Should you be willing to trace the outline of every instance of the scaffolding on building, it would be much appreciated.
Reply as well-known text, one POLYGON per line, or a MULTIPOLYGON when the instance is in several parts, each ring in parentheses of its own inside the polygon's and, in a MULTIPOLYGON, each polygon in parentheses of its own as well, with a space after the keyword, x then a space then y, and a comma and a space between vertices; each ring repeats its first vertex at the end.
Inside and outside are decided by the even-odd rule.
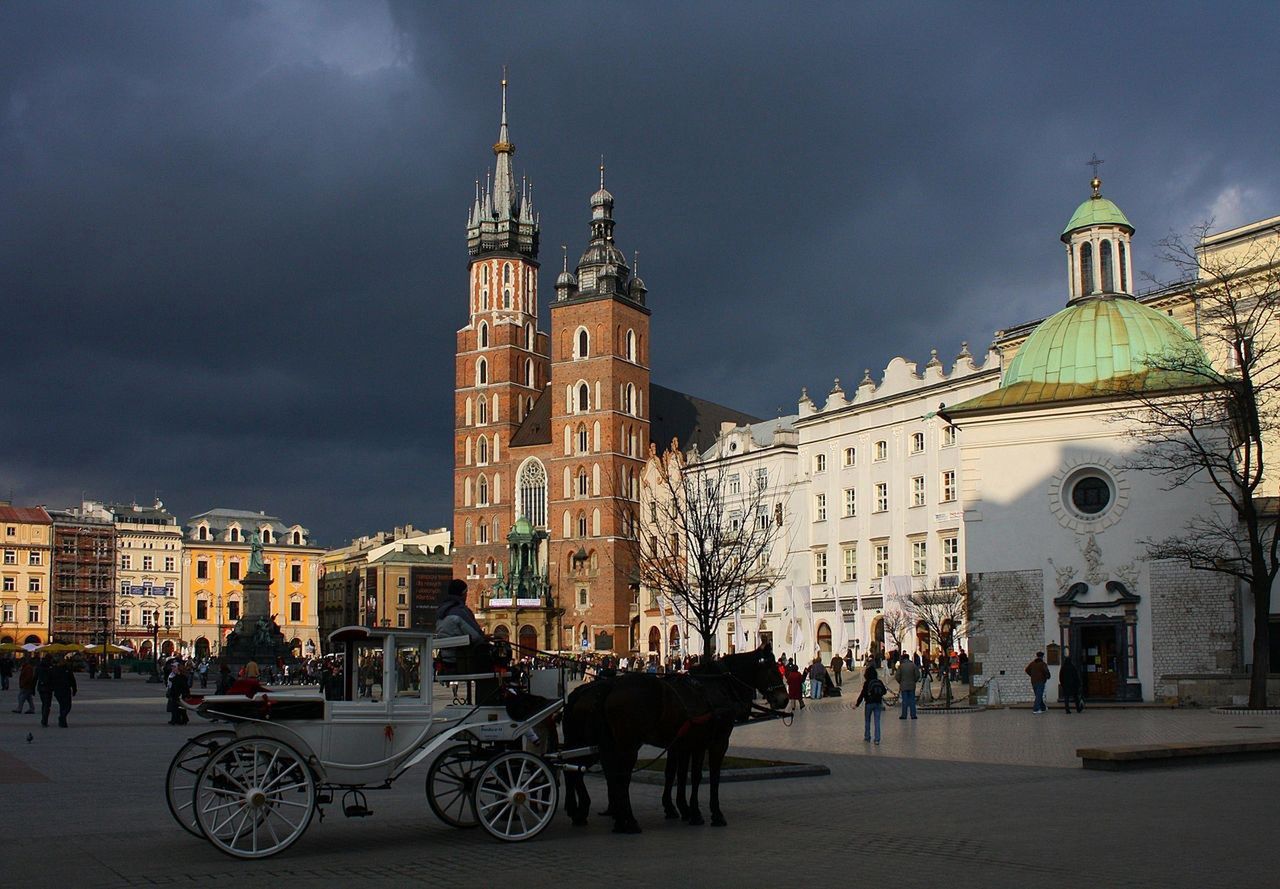
POLYGON ((101 520, 68 512, 54 514, 54 532, 52 586, 50 601, 50 630, 53 641, 86 645, 110 641, 115 631, 114 623, 116 548, 116 530, 110 519, 101 520))

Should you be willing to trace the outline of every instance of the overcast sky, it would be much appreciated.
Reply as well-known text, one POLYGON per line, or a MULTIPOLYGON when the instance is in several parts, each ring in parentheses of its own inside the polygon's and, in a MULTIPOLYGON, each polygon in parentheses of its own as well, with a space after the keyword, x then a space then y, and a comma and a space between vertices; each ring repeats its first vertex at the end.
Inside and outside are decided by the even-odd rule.
POLYGON ((1103 157, 1104 190, 1136 224, 1135 267, 1169 277, 1154 261, 1154 241, 1212 217, 1222 227, 1280 214, 1275 72, 1280 71, 1280 15, 1275 4, 644 3, 42 2, 0 3, 0 299, 5 380, 0 399, 0 497, 58 507, 89 499, 149 501, 157 492, 181 519, 216 506, 263 510, 310 527, 325 545, 408 521, 421 527, 451 524, 453 334, 466 320, 465 219, 476 179, 492 166, 502 64, 510 65, 510 118, 518 171, 534 181, 546 266, 558 268, 561 242, 581 253, 600 154, 605 155, 622 250, 637 251, 650 296, 653 381, 766 417, 793 411, 802 385, 824 396, 837 376, 849 387, 899 353, 923 365, 933 347, 948 364, 966 339, 980 355, 996 329, 1051 314, 1067 299, 1060 230, 1088 190, 1090 154, 1103 157))

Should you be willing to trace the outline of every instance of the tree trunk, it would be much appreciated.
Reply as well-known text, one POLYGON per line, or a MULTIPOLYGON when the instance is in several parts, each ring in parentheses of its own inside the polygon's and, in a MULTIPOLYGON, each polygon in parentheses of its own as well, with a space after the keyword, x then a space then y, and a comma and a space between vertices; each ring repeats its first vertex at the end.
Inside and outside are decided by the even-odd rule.
POLYGON ((715 637, 713 628, 703 628, 699 630, 703 645, 703 653, 702 658, 704 661, 709 660, 714 657, 715 651, 715 637))
POLYGON ((1266 708, 1267 704, 1267 680, 1271 667, 1269 662, 1270 646, 1269 628, 1271 604, 1271 589, 1265 578, 1266 574, 1262 572, 1260 580, 1256 580, 1251 585, 1251 591, 1254 601, 1254 623, 1252 672, 1250 677, 1249 708, 1254 709, 1266 708))

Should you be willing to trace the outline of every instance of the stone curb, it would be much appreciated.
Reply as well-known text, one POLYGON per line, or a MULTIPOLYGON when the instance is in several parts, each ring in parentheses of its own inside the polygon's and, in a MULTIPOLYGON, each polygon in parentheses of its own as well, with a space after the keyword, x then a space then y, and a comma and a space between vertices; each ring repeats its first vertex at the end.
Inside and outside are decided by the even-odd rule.
POLYGON ((936 707, 917 707, 917 714, 943 715, 962 714, 982 712, 989 708, 985 706, 977 706, 963 705, 950 708, 936 707))
POLYGON ((1280 708, 1251 709, 1246 707, 1211 707, 1209 712, 1223 716, 1240 716, 1269 718, 1274 717, 1280 717, 1280 708))
MULTIPOLYGON (((723 769, 719 778, 723 782, 732 782, 766 780, 830 775, 830 770, 827 766, 818 764, 797 763, 792 764, 746 769, 723 769)), ((663 774, 642 770, 632 774, 632 782, 663 786, 666 778, 663 774)), ((704 781, 708 780, 708 774, 704 765, 704 781)))

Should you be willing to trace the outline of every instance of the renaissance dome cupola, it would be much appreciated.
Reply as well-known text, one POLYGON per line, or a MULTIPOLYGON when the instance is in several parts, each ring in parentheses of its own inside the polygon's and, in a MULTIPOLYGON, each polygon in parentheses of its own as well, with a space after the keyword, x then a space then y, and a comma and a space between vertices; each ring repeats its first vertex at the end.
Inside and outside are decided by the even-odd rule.
POLYGON ((1067 246, 1069 281, 1069 301, 1074 301, 1102 295, 1117 295, 1132 296, 1133 286, 1131 239, 1135 229, 1115 203, 1101 195, 1101 180, 1097 174, 1097 166, 1103 162, 1095 157, 1089 162, 1095 169, 1090 183, 1092 194, 1074 211, 1060 238, 1067 246))
POLYGON ((591 239, 577 266, 576 291, 572 289, 563 271, 560 279, 566 283, 564 288, 557 282, 557 299, 588 298, 603 296, 617 296, 643 306, 646 291, 642 282, 635 280, 623 254, 614 240, 613 196, 605 187, 603 161, 600 166, 600 188, 590 197, 591 217, 590 227, 591 239))

